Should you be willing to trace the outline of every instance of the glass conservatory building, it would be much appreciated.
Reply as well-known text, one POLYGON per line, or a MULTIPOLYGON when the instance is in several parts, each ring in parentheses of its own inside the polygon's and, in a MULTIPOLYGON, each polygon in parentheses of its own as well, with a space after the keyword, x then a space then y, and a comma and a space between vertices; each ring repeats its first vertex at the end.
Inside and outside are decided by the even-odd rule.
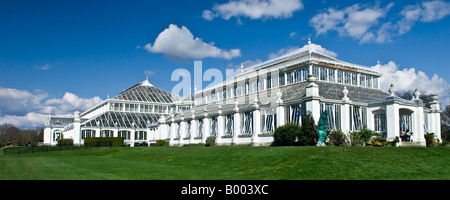
POLYGON ((155 140, 154 136, 158 126, 158 120, 163 116, 173 113, 181 112, 192 108, 193 102, 155 87, 146 80, 124 91, 112 99, 108 99, 83 113, 75 112, 73 118, 50 117, 46 124, 44 131, 44 144, 49 145, 56 145, 58 140, 63 137, 74 139, 74 144, 82 145, 86 137, 124 137, 124 143, 131 146, 138 145, 150 145, 150 142, 155 140))
POLYGON ((159 89, 144 81, 123 92, 113 99, 109 99, 80 115, 76 113, 72 122, 56 126, 56 118, 50 118, 46 125, 45 144, 56 144, 56 132, 65 137, 72 137, 82 145, 84 137, 124 137, 126 142, 133 146, 142 143, 149 145, 160 139, 166 139, 172 147, 205 142, 208 137, 215 136, 217 145, 248 144, 256 146, 267 146, 273 143, 273 132, 275 128, 289 122, 293 122, 301 125, 301 119, 307 112, 311 113, 317 123, 321 113, 328 110, 328 130, 342 130, 345 134, 360 130, 364 127, 383 134, 389 142, 408 130, 413 133, 408 141, 400 141, 400 145, 425 146, 424 133, 433 132, 440 140, 440 112, 437 94, 432 96, 433 100, 429 109, 419 98, 420 94, 417 90, 411 99, 402 99, 395 95, 395 86, 391 85, 389 91, 380 91, 380 78, 382 74, 371 70, 367 67, 345 62, 315 50, 310 42, 304 48, 248 68, 237 75, 215 86, 196 92, 192 98, 184 99, 159 89))

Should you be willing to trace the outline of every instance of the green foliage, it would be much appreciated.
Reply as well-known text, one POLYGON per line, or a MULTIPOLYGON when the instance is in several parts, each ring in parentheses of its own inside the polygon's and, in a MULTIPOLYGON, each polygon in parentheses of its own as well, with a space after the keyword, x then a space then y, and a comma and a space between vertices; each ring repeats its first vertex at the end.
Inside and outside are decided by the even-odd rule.
POLYGON ((156 140, 156 146, 167 146, 168 144, 166 140, 156 140))
POLYGON ((374 132, 369 129, 366 128, 368 127, 365 127, 359 131, 353 132, 350 133, 351 146, 365 146, 371 139, 374 134, 374 132))
POLYGON ((379 133, 374 133, 374 136, 376 137, 372 137, 370 141, 367 144, 367 145, 372 146, 376 146, 380 147, 383 146, 387 146, 387 143, 386 138, 383 137, 383 134, 379 133))
POLYGON ((335 146, 346 146, 347 144, 347 140, 348 140, 346 135, 340 130, 333 130, 328 136, 330 143, 331 143, 335 146))
POLYGON ((297 144, 301 146, 313 146, 317 143, 318 137, 316 130, 317 130, 314 119, 310 111, 304 116, 302 118, 302 126, 301 126, 299 134, 297 136, 298 139, 297 144))
POLYGON ((426 142, 426 146, 429 147, 438 146, 439 144, 439 139, 435 138, 435 134, 433 133, 428 133, 424 135, 426 142))
POLYGON ((73 139, 61 139, 59 140, 58 141, 57 146, 73 146, 73 139))
POLYGON ((432 145, 433 143, 434 133, 428 133, 424 135, 426 142, 426 146, 429 147, 434 146, 432 145))
POLYGON ((297 124, 293 123, 287 123, 286 125, 280 126, 275 129, 273 137, 274 137, 275 144, 278 146, 290 146, 294 144, 296 137, 296 136, 300 134, 300 128, 297 124))
POLYGON ((112 145, 112 147, 122 147, 124 143, 124 138, 122 137, 89 137, 84 139, 84 145, 87 146, 108 146, 112 145))
POLYGON ((211 136, 207 138, 206 141, 206 145, 204 146, 215 146, 216 137, 215 136, 211 136))

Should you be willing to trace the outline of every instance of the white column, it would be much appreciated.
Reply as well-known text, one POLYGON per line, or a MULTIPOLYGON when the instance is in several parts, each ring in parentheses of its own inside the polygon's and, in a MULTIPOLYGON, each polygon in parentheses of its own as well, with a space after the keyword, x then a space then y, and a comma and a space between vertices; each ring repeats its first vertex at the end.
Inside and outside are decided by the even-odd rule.
POLYGON ((206 117, 204 118, 203 119, 203 132, 202 139, 201 143, 206 143, 206 139, 210 136, 210 133, 211 119, 206 117))
POLYGON ((306 88, 306 99, 307 97, 306 106, 306 111, 310 111, 316 123, 317 124, 320 118, 320 100, 319 102, 320 97, 319 92, 319 88, 317 84, 315 83, 317 79, 313 75, 309 75, 308 80, 309 84, 306 88))
MULTIPOLYGON (((280 91, 278 92, 277 93, 277 98, 276 105, 277 103, 276 110, 277 117, 276 119, 277 121, 276 120, 277 127, 285 125, 285 110, 283 104, 283 100, 280 98, 282 97, 282 93, 280 91)), ((272 127, 275 129, 276 127, 272 127)))
POLYGON ((172 146, 174 145, 174 140, 176 133, 177 128, 176 125, 177 125, 172 118, 172 123, 170 124, 171 132, 169 138, 170 136, 169 141, 169 145, 172 146))
POLYGON ((350 110, 350 106, 348 102, 345 102, 341 107, 341 121, 341 128, 343 132, 344 133, 348 135, 349 135, 350 129, 350 110))
POLYGON ((198 120, 195 120, 195 116, 194 115, 191 121, 191 128, 190 126, 191 130, 190 139, 189 143, 191 144, 194 143, 194 139, 197 135, 198 131, 197 133, 198 127, 197 129, 198 123, 197 124, 198 120))
POLYGON ((261 113, 259 107, 260 106, 256 107, 254 111, 253 112, 253 130, 252 141, 253 145, 258 145, 260 143, 258 135, 262 133, 261 128, 261 113))
POLYGON ((184 137, 186 136, 187 130, 186 130, 187 128, 186 123, 187 125, 186 120, 185 122, 183 116, 181 119, 182 121, 180 123, 180 132, 179 145, 182 146, 183 144, 184 137))
POLYGON ((220 138, 224 135, 225 123, 223 114, 222 113, 221 106, 219 103, 219 109, 217 119, 217 125, 218 129, 216 139, 216 144, 222 144, 222 138, 220 138))
POLYGON ((234 144, 238 144, 238 136, 241 135, 242 131, 241 130, 241 113, 239 112, 238 103, 239 102, 235 101, 234 116, 233 122, 234 120, 233 129, 233 136, 232 143, 234 144))
POLYGON ((432 95, 431 97, 433 100, 430 105, 431 109, 430 116, 431 114, 431 122, 428 124, 431 124, 432 129, 428 130, 432 133, 434 133, 436 138, 438 138, 442 143, 441 132, 441 128, 440 121, 441 123, 440 110, 440 104, 438 100, 438 95, 432 95))
MULTIPOLYGON (((394 103, 393 104, 387 105, 386 108, 386 117, 387 119, 386 123, 387 135, 387 139, 388 141, 392 141, 394 140, 396 136, 400 137, 399 132, 400 134, 399 117, 399 105, 394 103)), ((399 140, 401 144, 401 139, 402 138, 399 138, 400 140, 399 140)))
POLYGON ((73 144, 78 146, 81 145, 81 132, 80 123, 81 121, 79 117, 79 112, 77 111, 74 112, 73 130, 73 144))
POLYGON ((130 147, 134 147, 135 139, 135 134, 136 130, 134 129, 133 128, 130 132, 130 140, 131 142, 130 147))

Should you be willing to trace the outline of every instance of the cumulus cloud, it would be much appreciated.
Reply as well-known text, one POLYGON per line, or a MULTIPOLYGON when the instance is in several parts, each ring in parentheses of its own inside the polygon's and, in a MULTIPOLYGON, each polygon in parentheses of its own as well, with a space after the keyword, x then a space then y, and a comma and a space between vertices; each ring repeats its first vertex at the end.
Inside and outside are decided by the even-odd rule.
POLYGON ((381 43, 392 42, 393 37, 402 35, 410 31, 413 25, 417 22, 432 22, 442 19, 450 14, 450 3, 438 0, 434 1, 429 1, 405 6, 399 14, 395 16, 391 16, 387 19, 387 13, 395 4, 391 3, 384 7, 380 7, 378 3, 373 6, 356 4, 342 9, 329 8, 317 14, 310 19, 310 24, 316 31, 316 35, 324 34, 330 31, 337 31, 341 37, 348 36, 360 41, 360 43, 381 43))
POLYGON ((438 94, 441 100, 441 103, 446 103, 450 97, 448 92, 450 91, 450 84, 448 83, 442 78, 435 74, 431 77, 419 70, 419 71, 414 68, 409 68, 399 69, 397 65, 394 61, 389 61, 387 64, 381 65, 372 66, 371 69, 378 72, 382 73, 383 75, 380 80, 380 89, 387 92, 390 86, 390 83, 394 85, 397 91, 406 91, 413 90, 417 89, 427 95, 434 94, 438 94))
POLYGON ((153 44, 148 43, 143 48, 152 53, 162 53, 168 58, 172 60, 200 59, 208 57, 215 58, 231 59, 235 57, 240 57, 241 55, 240 49, 236 49, 226 50, 216 47, 214 43, 206 43, 199 38, 194 38, 193 34, 184 25, 180 28, 176 25, 170 23, 169 27, 160 33, 153 44))
POLYGON ((11 123, 19 127, 29 127, 42 126, 45 121, 46 121, 48 114, 63 116, 70 115, 75 111, 80 111, 82 112, 102 102, 102 101, 99 97, 87 98, 81 98, 74 94, 67 91, 62 98, 53 98, 49 99, 47 93, 37 90, 36 89, 33 93, 25 90, 21 90, 10 88, 0 88, 0 124, 7 123, 11 123))
POLYGON ((450 13, 450 3, 441 1, 430 1, 428 2, 423 2, 420 4, 406 6, 400 13, 402 19, 397 23, 398 34, 401 35, 409 32, 412 27, 417 21, 426 22, 431 22, 439 20, 449 15, 450 13))
POLYGON ((329 31, 337 31, 340 36, 349 36, 360 41, 365 42, 372 40, 377 39, 377 37, 371 30, 371 28, 378 24, 380 19, 386 16, 386 14, 394 4, 391 3, 384 7, 380 7, 380 5, 371 6, 355 4, 346 8, 339 10, 333 8, 329 8, 323 12, 317 14, 310 20, 310 24, 314 27, 318 35, 325 33, 329 31))
POLYGON ((46 101, 43 105, 47 107, 51 107, 53 112, 56 114, 63 114, 72 113, 75 111, 84 111, 102 102, 102 98, 101 100, 98 96, 91 98, 81 98, 74 94, 69 92, 66 92, 62 98, 55 98, 46 100, 46 101))
POLYGON ((42 127, 47 120, 48 119, 48 115, 43 114, 39 113, 31 112, 23 116, 14 115, 10 115, 0 116, 0 124, 9 123, 9 124, 13 124, 17 127, 22 128, 27 128, 42 127))
POLYGON ((302 10, 304 6, 301 0, 238 0, 236 1, 229 1, 228 3, 220 4, 215 5, 212 10, 204 10, 202 16, 206 20, 211 20, 219 16, 228 21, 231 17, 235 17, 239 18, 240 16, 247 17, 251 19, 262 19, 273 18, 277 19, 290 18, 295 11, 302 10))
POLYGON ((23 115, 29 112, 41 110, 41 101, 49 96, 44 93, 38 92, 37 94, 33 94, 27 91, 23 90, 19 90, 11 88, 0 88, 0 114, 4 114, 23 115))

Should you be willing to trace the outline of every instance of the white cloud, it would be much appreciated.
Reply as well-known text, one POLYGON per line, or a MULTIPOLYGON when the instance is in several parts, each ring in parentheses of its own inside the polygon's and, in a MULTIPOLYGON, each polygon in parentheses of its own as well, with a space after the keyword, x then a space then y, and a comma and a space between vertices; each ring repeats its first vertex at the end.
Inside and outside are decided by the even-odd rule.
POLYGON ((437 0, 435 1, 429 1, 405 6, 399 14, 395 17, 391 16, 388 19, 387 14, 394 3, 390 3, 384 7, 380 7, 378 3, 373 6, 355 4, 339 10, 331 7, 324 11, 317 14, 310 19, 310 24, 316 31, 316 35, 320 35, 332 31, 338 32, 340 37, 348 36, 360 41, 360 43, 381 43, 392 42, 392 37, 402 35, 410 31, 412 27, 417 21, 424 22, 432 22, 442 19, 450 14, 450 3, 437 0))
POLYGON ((50 99, 48 99, 44 104, 44 106, 49 106, 52 108, 52 112, 55 114, 63 114, 72 113, 75 111, 84 111, 102 102, 102 98, 101 100, 98 96, 91 98, 81 98, 74 94, 67 91, 61 99, 56 98, 50 99))
POLYGON ((211 20, 216 17, 221 17, 224 19, 228 20, 232 17, 236 17, 239 19, 240 15, 252 19, 263 19, 272 18, 279 19, 288 18, 292 17, 294 11, 303 9, 304 6, 301 0, 238 0, 236 1, 229 1, 228 3, 220 4, 215 5, 212 10, 207 10, 203 11, 202 17, 206 20, 211 20))
POLYGON ((413 90, 417 89, 427 95, 432 94, 438 94, 440 98, 441 103, 446 103, 450 97, 448 92, 450 91, 450 84, 448 83, 442 78, 435 74, 431 77, 430 77, 422 71, 418 71, 414 68, 410 68, 398 69, 397 65, 394 61, 390 61, 384 65, 377 65, 370 68, 383 74, 380 80, 380 89, 387 92, 391 84, 393 84, 397 91, 406 91, 413 90))
POLYGON ((397 25, 398 27, 398 34, 401 35, 409 32, 412 27, 417 21, 426 22, 431 22, 439 20, 449 15, 450 15, 450 3, 441 1, 430 1, 428 2, 423 2, 420 4, 406 6, 400 13, 402 19, 398 21, 397 25))
POLYGON ((74 94, 67 91, 62 98, 56 98, 48 99, 48 94, 39 90, 36 90, 32 93, 25 90, 19 90, 11 88, 0 88, 0 124, 7 123, 11 123, 19 127, 24 127, 41 126, 46 119, 49 113, 53 115, 71 115, 74 111, 78 111, 82 112, 102 102, 102 101, 99 97, 87 98, 81 98, 74 94))
POLYGON ((379 22, 380 19, 385 17, 387 13, 394 4, 390 3, 385 7, 380 7, 379 5, 371 6, 360 6, 359 4, 355 4, 346 8, 339 10, 333 8, 329 8, 325 11, 321 13, 317 14, 310 20, 310 24, 314 27, 318 35, 323 34, 329 31, 337 31, 340 36, 349 36, 362 42, 366 42, 374 40, 378 40, 379 41, 383 40, 373 33, 372 30, 379 22))
POLYGON ((203 42, 201 38, 194 38, 193 34, 184 26, 180 28, 176 25, 170 24, 168 28, 161 32, 156 39, 153 45, 149 43, 144 46, 144 49, 152 53, 162 53, 168 58, 174 60, 197 59, 202 59, 207 57, 216 58, 232 59, 232 58, 241 56, 241 53, 239 49, 224 50, 218 48, 212 43, 207 43, 203 42))
POLYGON ((155 71, 151 70, 148 70, 144 71, 144 74, 148 76, 152 76, 155 75, 155 71))
POLYGON ((0 108, 1 114, 5 114, 22 115, 32 111, 37 111, 41 109, 41 101, 49 96, 44 93, 39 92, 38 94, 33 94, 29 92, 24 90, 20 90, 9 88, 0 88, 0 108))
POLYGON ((49 70, 51 66, 47 64, 46 65, 38 66, 36 66, 36 69, 42 70, 46 71, 44 70, 49 70))
POLYGON ((42 127, 47 120, 48 119, 48 115, 38 113, 30 112, 23 116, 11 115, 0 116, 0 124, 8 123, 20 128, 29 128, 42 127))

